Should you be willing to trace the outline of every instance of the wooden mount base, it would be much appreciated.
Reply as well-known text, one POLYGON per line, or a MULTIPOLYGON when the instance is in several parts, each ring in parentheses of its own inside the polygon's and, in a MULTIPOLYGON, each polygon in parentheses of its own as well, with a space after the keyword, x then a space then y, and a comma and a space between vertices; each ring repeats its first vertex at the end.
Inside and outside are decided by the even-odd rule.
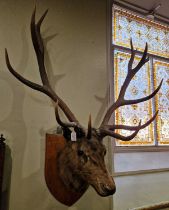
POLYGON ((74 204, 84 193, 85 191, 81 193, 77 193, 73 192, 65 187, 59 175, 57 164, 57 156, 60 151, 64 148, 66 144, 66 140, 65 139, 62 135, 52 134, 46 134, 46 145, 45 164, 45 178, 47 186, 52 195, 60 202, 68 206, 70 206, 74 204))

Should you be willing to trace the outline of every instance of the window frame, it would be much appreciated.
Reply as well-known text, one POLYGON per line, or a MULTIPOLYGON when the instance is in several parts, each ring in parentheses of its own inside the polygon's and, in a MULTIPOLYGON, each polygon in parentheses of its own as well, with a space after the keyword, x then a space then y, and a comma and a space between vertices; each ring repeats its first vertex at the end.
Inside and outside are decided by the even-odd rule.
MULTIPOLYGON (((126 152, 157 152, 169 151, 169 145, 158 145, 157 138, 155 141, 155 145, 148 145, 144 146, 134 145, 129 145, 125 146, 123 145, 119 146, 115 144, 117 143, 114 141, 113 146, 113 152, 117 153, 126 152)), ((117 45, 112 43, 111 41, 112 63, 111 75, 110 92, 110 101, 113 102, 114 102, 114 60, 114 51, 117 50, 124 52, 129 53, 131 52, 129 48, 127 47, 117 45)), ((164 57, 157 55, 151 54, 153 53, 148 53, 148 55, 150 59, 151 71, 153 67, 153 60, 160 60, 160 61, 169 63, 169 58, 164 57)), ((114 20, 113 13, 114 15, 113 9, 114 9, 113 7, 116 6, 135 14, 137 14, 141 16, 144 16, 137 10, 133 10, 132 8, 128 7, 128 8, 123 5, 118 5, 116 1, 112 6, 112 21, 114 20)), ((136 55, 140 55, 139 56, 143 54, 143 52, 136 50, 135 49, 136 55)), ((166 25, 166 22, 157 20, 160 23, 166 25)), ((111 36, 113 37, 112 31, 114 30, 111 30, 111 36)), ((157 126, 155 122, 155 129, 156 127, 157 126)), ((113 25, 114 24, 111 24, 111 28, 113 25)), ((153 105, 154 107, 154 103, 153 101, 153 105)))

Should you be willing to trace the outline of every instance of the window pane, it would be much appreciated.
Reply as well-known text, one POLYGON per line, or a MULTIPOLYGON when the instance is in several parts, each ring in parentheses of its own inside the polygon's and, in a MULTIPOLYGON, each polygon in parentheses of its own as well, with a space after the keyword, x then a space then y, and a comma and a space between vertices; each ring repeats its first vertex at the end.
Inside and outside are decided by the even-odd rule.
MULTIPOLYGON (((137 104, 125 106, 118 109, 115 114, 116 124, 129 125, 134 126, 138 125, 140 120, 142 120, 142 124, 152 117, 152 101, 150 100, 145 102, 137 104)), ((144 97, 151 93, 150 80, 150 64, 149 62, 145 64, 135 76, 131 82, 127 90, 125 95, 125 99, 135 99, 144 97)), ((117 99, 119 92, 121 86, 124 81, 125 77, 126 77, 127 71, 128 62, 130 58, 130 54, 125 53, 121 51, 115 50, 114 55, 114 86, 115 100, 117 99)), ((127 142, 121 141, 116 141, 117 145, 150 145, 154 145, 153 128, 153 122, 149 126, 139 131, 138 135, 131 141, 127 142)), ((118 132, 123 135, 127 135, 131 134, 131 131, 119 130, 118 132)), ((135 56, 134 67, 140 59, 140 56, 135 56)))
POLYGON ((155 79, 154 81, 155 85, 155 89, 157 87, 161 80, 162 79, 164 80, 161 88, 155 99, 157 99, 155 101, 156 109, 159 110, 159 113, 157 117, 157 139, 160 145, 169 145, 169 63, 164 62, 156 60, 154 62, 154 75, 155 79))
POLYGON ((140 17, 134 13, 130 13, 125 11, 118 8, 114 8, 113 30, 113 34, 112 32, 113 37, 112 39, 114 44, 130 48, 130 38, 132 37, 133 42, 135 47, 138 50, 143 51, 144 49, 145 43, 147 42, 149 46, 149 53, 169 58, 169 27, 153 21, 140 17))

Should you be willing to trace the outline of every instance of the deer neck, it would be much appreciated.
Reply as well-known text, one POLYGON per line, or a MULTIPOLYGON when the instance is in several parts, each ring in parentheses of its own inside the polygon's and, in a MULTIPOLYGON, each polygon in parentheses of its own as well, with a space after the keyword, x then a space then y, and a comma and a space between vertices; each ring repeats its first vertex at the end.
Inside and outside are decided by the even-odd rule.
POLYGON ((68 152, 69 150, 69 146, 62 150, 58 156, 58 167, 59 175, 62 181, 66 188, 70 190, 70 189, 75 192, 81 192, 85 191, 88 187, 89 186, 88 184, 79 174, 72 166, 71 163, 73 159, 73 157, 69 157, 70 153, 68 152), (65 158, 66 156, 67 158, 67 159, 65 158))

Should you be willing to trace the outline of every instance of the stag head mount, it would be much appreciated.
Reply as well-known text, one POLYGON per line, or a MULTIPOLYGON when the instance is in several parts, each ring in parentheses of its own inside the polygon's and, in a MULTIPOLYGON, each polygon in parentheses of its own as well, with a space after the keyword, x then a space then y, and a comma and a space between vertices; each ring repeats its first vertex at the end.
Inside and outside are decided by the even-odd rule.
POLYGON ((7 67, 9 70, 19 81, 33 89, 42 92, 51 98, 55 103, 55 114, 58 124, 62 127, 63 135, 66 140, 66 145, 59 153, 57 157, 57 162, 55 163, 58 167, 59 175, 64 185, 69 189, 75 192, 81 192, 88 188, 89 185, 93 186, 97 193, 102 196, 106 196, 114 194, 116 189, 114 181, 106 168, 104 158, 106 153, 106 149, 103 143, 104 137, 108 136, 124 141, 129 141, 133 139, 141 129, 143 129, 149 125, 155 118, 157 114, 157 111, 153 117, 143 124, 139 123, 137 126, 119 125, 113 124, 109 125, 109 121, 115 110, 122 106, 135 104, 146 101, 154 97, 159 90, 162 84, 162 81, 154 92, 145 97, 133 100, 125 99, 125 93, 128 86, 134 76, 149 59, 147 55, 148 45, 146 44, 142 57, 137 65, 133 68, 133 63, 135 56, 135 52, 131 39, 131 57, 128 64, 128 72, 117 99, 108 109, 99 127, 97 128, 92 127, 91 116, 89 116, 88 128, 86 129, 82 126, 70 109, 60 97, 55 93, 50 84, 44 62, 44 49, 43 40, 41 34, 41 25, 47 13, 47 11, 43 14, 37 23, 35 23, 35 18, 36 8, 33 12, 31 20, 31 36, 38 63, 40 76, 42 81, 42 85, 33 82, 20 75, 12 66, 10 62, 7 50, 5 50, 5 55, 7 67), (133 131, 132 135, 124 136, 118 133, 117 134, 117 129, 123 129, 133 131), (67 122, 62 121, 59 114, 59 109, 61 109, 67 118, 67 122), (77 140, 73 142, 71 139, 71 129, 76 133, 77 140))
POLYGON ((97 139, 91 138, 93 139, 89 140, 84 137, 79 140, 75 142, 68 142, 66 146, 59 154, 58 158, 60 175, 63 181, 67 188, 71 189, 76 192, 82 192, 87 189, 89 185, 93 186, 99 195, 104 196, 112 195, 116 189, 114 181, 108 172, 105 165, 104 158, 106 153, 106 149, 104 145, 97 139))

